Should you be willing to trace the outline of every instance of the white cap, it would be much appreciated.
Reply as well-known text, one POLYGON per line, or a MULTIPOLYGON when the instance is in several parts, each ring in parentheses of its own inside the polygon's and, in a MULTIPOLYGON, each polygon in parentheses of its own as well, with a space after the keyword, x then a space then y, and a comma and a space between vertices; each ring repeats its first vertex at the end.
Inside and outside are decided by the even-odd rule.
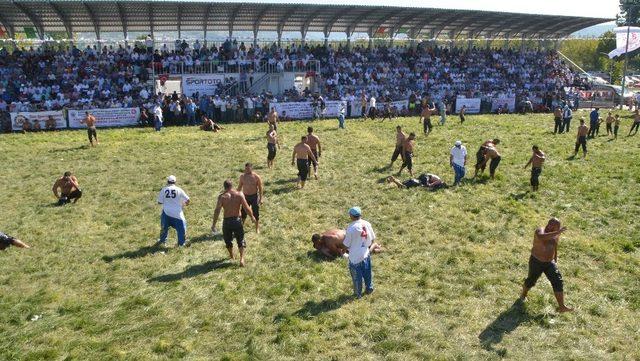
POLYGON ((176 177, 173 175, 171 175, 167 177, 167 182, 170 183, 176 183, 176 177))
POLYGON ((462 144, 463 143, 459 140, 458 140, 455 142, 455 146, 461 146, 462 144))

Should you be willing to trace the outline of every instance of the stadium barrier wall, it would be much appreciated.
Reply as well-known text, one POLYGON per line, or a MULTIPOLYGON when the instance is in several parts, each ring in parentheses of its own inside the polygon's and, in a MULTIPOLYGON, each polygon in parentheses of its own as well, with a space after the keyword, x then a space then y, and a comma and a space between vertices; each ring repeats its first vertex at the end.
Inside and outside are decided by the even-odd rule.
POLYGON ((476 114, 480 113, 481 107, 481 98, 475 98, 457 97, 455 107, 455 113, 459 113, 462 107, 462 106, 466 106, 466 114, 476 114))
POLYGON ((85 124, 79 123, 85 116, 85 112, 89 111, 96 119, 96 127, 115 127, 132 126, 137 125, 140 118, 140 108, 107 108, 105 109, 75 110, 68 110, 66 116, 63 111, 24 112, 16 112, 10 113, 11 121, 11 127, 13 131, 22 131, 25 120, 29 121, 32 125, 36 122, 40 124, 40 129, 46 129, 46 121, 52 116, 56 123, 56 129, 81 128, 86 128, 85 124))
MULTIPOLYGON (((285 111, 287 117, 294 119, 312 119, 314 116, 314 108, 312 102, 272 102, 269 107, 275 107, 276 111, 282 116, 285 111)), ((326 101, 323 116, 326 117, 338 117, 340 110, 340 104, 344 102, 345 108, 345 116, 347 113, 346 107, 347 103, 346 101, 326 101)), ((351 103, 351 117, 357 117, 362 116, 359 101, 351 103)), ((398 111, 408 107, 408 100, 401 101, 394 101, 390 103, 391 107, 396 107, 398 111)), ((376 109, 380 111, 384 110, 384 103, 376 105, 376 109)), ((367 104, 367 110, 369 107, 367 104)))

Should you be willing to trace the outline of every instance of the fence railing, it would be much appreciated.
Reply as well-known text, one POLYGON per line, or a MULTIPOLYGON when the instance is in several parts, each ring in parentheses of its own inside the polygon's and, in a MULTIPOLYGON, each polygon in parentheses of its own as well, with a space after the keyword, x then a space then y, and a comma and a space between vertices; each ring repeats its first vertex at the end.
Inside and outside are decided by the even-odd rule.
POLYGON ((312 71, 318 73, 320 70, 320 62, 316 60, 311 60, 306 62, 300 61, 288 61, 280 64, 262 60, 257 62, 227 61, 217 61, 213 61, 167 62, 152 62, 153 72, 157 74, 181 75, 186 74, 201 74, 253 72, 253 73, 262 72, 270 73, 287 72, 307 72, 312 71))

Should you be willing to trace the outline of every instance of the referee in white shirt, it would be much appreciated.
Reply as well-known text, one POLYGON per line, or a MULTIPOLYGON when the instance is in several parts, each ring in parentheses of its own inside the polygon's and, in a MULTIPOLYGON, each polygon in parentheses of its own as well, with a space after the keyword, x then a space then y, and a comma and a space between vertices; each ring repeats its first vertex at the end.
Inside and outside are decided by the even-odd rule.
POLYGON ((358 207, 353 207, 349 210, 349 214, 352 221, 347 228, 343 244, 348 248, 349 260, 349 268, 353 283, 354 294, 357 298, 361 298, 363 281, 364 280, 366 294, 371 294, 373 291, 372 272, 372 268, 370 255, 372 246, 376 237, 370 223, 361 218, 361 209, 358 207))
POLYGON ((464 177, 466 172, 467 152, 466 148, 459 139, 451 149, 450 154, 450 164, 454 170, 455 176, 454 185, 459 185, 461 181, 464 177))
POLYGON ((161 216, 161 234, 157 244, 165 244, 170 226, 176 230, 178 239, 178 246, 185 246, 185 237, 187 224, 183 211, 183 207, 189 204, 190 200, 187 194, 179 187, 175 185, 176 179, 175 175, 170 175, 167 179, 167 185, 160 192, 157 199, 158 203, 163 205, 163 210, 161 216))

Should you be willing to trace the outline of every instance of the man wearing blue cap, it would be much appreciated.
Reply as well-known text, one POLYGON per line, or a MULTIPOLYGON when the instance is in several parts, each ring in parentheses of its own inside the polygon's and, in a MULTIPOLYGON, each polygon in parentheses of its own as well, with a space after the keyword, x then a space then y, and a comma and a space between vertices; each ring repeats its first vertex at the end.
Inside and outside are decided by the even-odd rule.
POLYGON ((349 268, 353 283, 354 293, 357 298, 361 298, 362 294, 362 285, 364 280, 366 294, 371 294, 373 291, 372 274, 370 254, 376 238, 370 223, 361 218, 361 209, 358 207, 352 207, 349 211, 351 222, 347 228, 343 244, 348 248, 349 258, 349 268))

